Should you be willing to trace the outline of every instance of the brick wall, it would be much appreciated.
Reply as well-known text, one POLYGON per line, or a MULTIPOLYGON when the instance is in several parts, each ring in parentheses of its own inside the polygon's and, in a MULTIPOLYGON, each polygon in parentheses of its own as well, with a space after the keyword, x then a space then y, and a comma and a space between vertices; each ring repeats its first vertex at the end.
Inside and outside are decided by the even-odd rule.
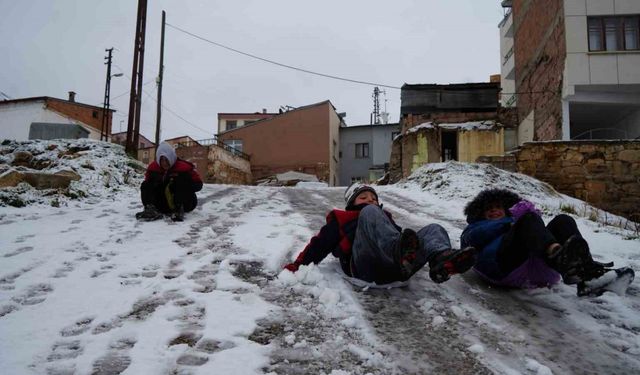
MULTIPOLYGON (((48 99, 46 102, 46 107, 61 114, 74 119, 90 126, 97 130, 99 132, 102 126, 102 115, 103 109, 101 108, 85 105, 80 103, 76 103, 65 101, 48 99)), ((111 129, 112 115, 109 113, 107 134, 111 135, 111 129)))
POLYGON ((518 172, 532 176, 550 184, 558 191, 585 201, 597 207, 631 219, 640 222, 640 141, 580 141, 558 142, 526 143, 515 153, 518 172))
POLYGON ((562 117, 562 108, 561 93, 566 51, 563 1, 557 0, 514 0, 513 5, 514 22, 515 28, 514 43, 517 99, 518 99, 518 117, 523 120, 533 110, 535 111, 534 140, 548 140, 561 139, 562 117))

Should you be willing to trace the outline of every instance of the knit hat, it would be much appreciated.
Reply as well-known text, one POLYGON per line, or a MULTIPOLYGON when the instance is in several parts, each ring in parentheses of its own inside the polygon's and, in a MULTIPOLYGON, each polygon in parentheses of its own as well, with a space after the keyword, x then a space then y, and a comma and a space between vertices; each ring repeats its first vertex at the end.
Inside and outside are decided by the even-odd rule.
POLYGON ((160 157, 163 156, 167 159, 171 167, 172 166, 174 165, 177 159, 177 156, 175 150, 169 143, 165 142, 161 142, 159 146, 158 147, 156 154, 156 161, 159 165, 160 163, 160 157))
POLYGON ((480 192, 472 201, 468 202, 464 209, 464 213, 467 217, 467 222, 471 223, 485 219, 484 218, 484 213, 491 204, 499 204, 505 210, 505 214, 509 216, 512 214, 507 210, 520 201, 521 197, 515 193, 505 189, 493 188, 495 189, 486 189, 480 192))
POLYGON ((377 192, 371 186, 355 182, 346 189, 344 196, 347 209, 348 208, 353 205, 355 200, 359 194, 365 191, 369 191, 373 193, 378 200, 377 192))

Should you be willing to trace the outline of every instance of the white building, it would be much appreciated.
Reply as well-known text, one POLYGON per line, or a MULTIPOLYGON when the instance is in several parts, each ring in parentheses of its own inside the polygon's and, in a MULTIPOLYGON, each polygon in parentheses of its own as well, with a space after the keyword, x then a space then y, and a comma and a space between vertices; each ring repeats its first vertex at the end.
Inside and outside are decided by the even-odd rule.
MULTIPOLYGON (((75 138, 79 133, 81 137, 86 137, 100 140, 103 121, 103 108, 75 102, 74 93, 70 93, 69 101, 46 96, 0 101, 0 139, 8 139, 21 141, 35 138, 44 139, 59 138, 61 133, 67 134, 66 138, 75 138), (81 127, 84 131, 46 131, 46 125, 50 125, 49 129, 55 129, 55 124, 73 124, 81 127)), ((111 123, 113 110, 109 110, 106 133, 109 136, 111 132, 111 123)), ((73 127, 60 127, 67 129, 73 129, 73 127)))

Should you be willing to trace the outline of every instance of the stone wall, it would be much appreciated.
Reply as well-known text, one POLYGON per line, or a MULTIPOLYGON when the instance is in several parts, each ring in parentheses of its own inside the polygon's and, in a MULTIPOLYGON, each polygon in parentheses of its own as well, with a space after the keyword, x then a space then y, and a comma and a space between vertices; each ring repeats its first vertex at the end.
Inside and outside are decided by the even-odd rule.
POLYGON ((252 184, 251 166, 249 161, 238 156, 234 155, 220 147, 212 145, 210 146, 201 146, 179 147, 175 150, 178 156, 195 164, 198 171, 203 179, 205 183, 236 184, 252 184))
POLYGON ((573 141, 569 142, 555 141, 539 143, 525 143, 518 151, 514 152, 518 172, 532 176, 550 184, 558 191, 585 201, 597 207, 633 220, 640 222, 640 141, 573 141))

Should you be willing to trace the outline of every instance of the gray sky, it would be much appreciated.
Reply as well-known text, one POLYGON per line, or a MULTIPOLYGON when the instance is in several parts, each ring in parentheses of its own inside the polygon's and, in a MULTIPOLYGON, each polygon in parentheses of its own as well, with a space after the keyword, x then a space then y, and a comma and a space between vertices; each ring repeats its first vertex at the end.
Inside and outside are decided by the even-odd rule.
MULTIPOLYGON (((385 0, 233 0, 149 0, 147 15, 143 105, 141 133, 153 140, 155 132, 156 94, 155 78, 158 74, 162 10, 167 11, 167 23, 229 47, 288 65, 329 75, 399 87, 404 83, 440 83, 487 82, 491 74, 499 73, 499 23, 504 13, 498 0, 385 0)), ((137 0, 0 0, 0 91, 14 98, 49 96, 66 99, 69 91, 75 91, 79 102, 102 106, 106 72, 103 62, 106 48, 114 47, 113 73, 122 72, 127 76, 111 79, 111 106, 117 110, 113 124, 114 132, 126 130, 137 0)), ((188 135, 198 139, 211 138, 217 131, 217 112, 277 111, 280 106, 302 106, 329 99, 339 112, 347 112, 347 125, 367 124, 373 109, 373 87, 320 77, 255 60, 210 44, 167 26, 165 34, 165 70, 163 90, 162 139, 188 135)), ((381 99, 381 109, 390 113, 390 122, 399 121, 400 90, 387 88, 381 99)))

